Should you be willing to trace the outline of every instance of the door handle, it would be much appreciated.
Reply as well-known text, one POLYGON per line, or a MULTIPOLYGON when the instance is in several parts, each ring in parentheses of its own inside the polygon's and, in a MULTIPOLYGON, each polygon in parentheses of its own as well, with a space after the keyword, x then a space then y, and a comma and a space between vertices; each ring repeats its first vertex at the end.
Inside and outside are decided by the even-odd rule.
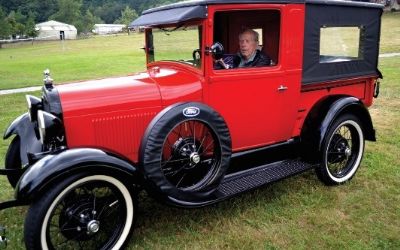
POLYGON ((289 88, 283 85, 280 85, 277 90, 280 91, 284 91, 288 89, 289 88))

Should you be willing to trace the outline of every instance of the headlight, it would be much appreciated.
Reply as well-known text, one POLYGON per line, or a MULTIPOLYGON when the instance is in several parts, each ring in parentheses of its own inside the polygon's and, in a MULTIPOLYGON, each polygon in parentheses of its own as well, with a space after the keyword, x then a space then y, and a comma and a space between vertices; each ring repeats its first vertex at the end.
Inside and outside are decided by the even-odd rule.
POLYGON ((37 114, 38 110, 42 108, 42 104, 41 99, 31 95, 26 95, 26 99, 28 106, 28 112, 31 123, 32 122, 37 120, 37 114))
POLYGON ((47 112, 40 110, 37 113, 38 125, 41 143, 44 144, 48 143, 51 139, 53 139, 63 133, 62 123, 60 119, 57 117, 47 112))

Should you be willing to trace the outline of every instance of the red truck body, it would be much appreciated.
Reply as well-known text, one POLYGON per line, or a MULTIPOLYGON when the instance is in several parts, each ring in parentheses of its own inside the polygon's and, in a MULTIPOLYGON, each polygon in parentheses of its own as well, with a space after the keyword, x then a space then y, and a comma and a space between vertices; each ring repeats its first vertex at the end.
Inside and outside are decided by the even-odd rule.
MULTIPOLYGON (((145 32, 146 71, 128 76, 56 85, 46 70, 42 98, 27 95, 28 112, 15 119, 5 131, 4 139, 13 138, 6 154, 5 169, 0 169, 0 174, 6 175, 12 187, 16 189, 14 200, 0 203, 0 210, 17 205, 30 205, 25 224, 25 242, 28 249, 54 249, 68 246, 74 249, 120 249, 129 241, 138 205, 138 191, 145 190, 156 199, 169 205, 188 208, 201 207, 221 201, 244 192, 314 168, 320 180, 328 185, 337 185, 349 181, 355 174, 361 164, 366 140, 375 141, 375 132, 368 109, 379 94, 379 78, 383 77, 378 69, 381 5, 361 2, 306 0, 200 0, 177 3, 144 11, 131 25, 145 32), (253 59, 243 57, 238 39, 246 32, 252 35, 253 59), (264 58, 263 65, 251 65, 260 54, 264 58)), ((0 245, 7 241, 0 225, 0 245)))

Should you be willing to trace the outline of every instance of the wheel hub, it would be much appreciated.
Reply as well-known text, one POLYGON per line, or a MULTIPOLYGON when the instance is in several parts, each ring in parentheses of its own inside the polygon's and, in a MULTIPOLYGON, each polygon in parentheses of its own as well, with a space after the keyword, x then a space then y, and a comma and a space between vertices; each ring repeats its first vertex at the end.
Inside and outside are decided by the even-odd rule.
POLYGON ((91 220, 87 225, 87 233, 90 234, 94 234, 98 232, 100 228, 100 224, 99 221, 95 220, 91 220))
POLYGON ((348 144, 348 142, 345 138, 338 134, 335 134, 333 138, 332 139, 331 146, 329 150, 329 151, 334 153, 328 158, 328 162, 332 163, 336 163, 341 162, 351 155, 351 150, 348 144))
POLYGON ((67 230, 61 232, 67 239, 75 239, 85 241, 90 239, 93 234, 97 233, 100 229, 100 222, 94 219, 97 211, 93 210, 92 203, 87 202, 87 196, 86 199, 79 200, 75 202, 72 206, 68 207, 62 215, 59 222, 61 228, 65 227, 68 228, 74 228, 77 230, 67 230), (86 233, 82 234, 80 233, 86 229, 86 233))
POLYGON ((344 152, 347 157, 350 157, 351 155, 351 149, 348 147, 347 146, 344 152))
POLYGON ((179 138, 174 144, 173 149, 175 156, 176 159, 182 158, 181 159, 189 158, 189 164, 184 168, 186 169, 190 169, 196 166, 201 160, 200 153, 202 153, 198 151, 199 147, 199 143, 192 138, 179 138))
POLYGON ((199 163, 201 159, 200 160, 200 156, 197 152, 193 152, 192 154, 191 152, 190 159, 191 163, 193 164, 197 164, 199 163))

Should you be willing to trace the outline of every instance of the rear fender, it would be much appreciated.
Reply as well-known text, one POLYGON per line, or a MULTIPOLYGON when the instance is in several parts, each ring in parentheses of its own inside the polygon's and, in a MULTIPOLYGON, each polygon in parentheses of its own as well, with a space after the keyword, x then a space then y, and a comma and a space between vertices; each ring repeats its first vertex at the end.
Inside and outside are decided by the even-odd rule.
POLYGON ((347 97, 345 98, 339 99, 333 103, 330 107, 328 112, 323 121, 321 125, 320 130, 319 148, 321 149, 324 138, 329 128, 334 120, 340 115, 344 113, 350 113, 355 115, 361 120, 362 124, 363 131, 365 135, 365 140, 376 141, 375 132, 373 126, 371 117, 368 110, 365 106, 359 99, 352 97, 347 97))
POLYGON ((17 200, 27 204, 34 199, 54 183, 62 178, 85 171, 96 173, 100 172, 105 174, 116 175, 121 178, 125 178, 134 185, 138 183, 139 178, 135 167, 132 163, 99 149, 83 148, 77 149, 69 149, 55 155, 48 155, 43 158, 27 169, 21 178, 17 185, 15 195, 17 200))
POLYGON ((354 97, 342 96, 335 96, 324 100, 314 106, 308 115, 304 124, 301 137, 305 148, 310 152, 321 152, 322 145, 326 134, 334 120, 342 114, 347 113, 353 114, 359 118, 362 123, 363 132, 365 133, 365 140, 376 141, 375 132, 370 114, 368 110, 360 100, 354 97))
POLYGON ((33 154, 42 152, 42 145, 39 138, 38 132, 35 126, 35 123, 30 121, 28 113, 24 113, 13 121, 6 130, 3 136, 3 139, 7 139, 14 134, 19 136, 21 141, 20 146, 20 156, 22 165, 28 164, 28 152, 33 154))

